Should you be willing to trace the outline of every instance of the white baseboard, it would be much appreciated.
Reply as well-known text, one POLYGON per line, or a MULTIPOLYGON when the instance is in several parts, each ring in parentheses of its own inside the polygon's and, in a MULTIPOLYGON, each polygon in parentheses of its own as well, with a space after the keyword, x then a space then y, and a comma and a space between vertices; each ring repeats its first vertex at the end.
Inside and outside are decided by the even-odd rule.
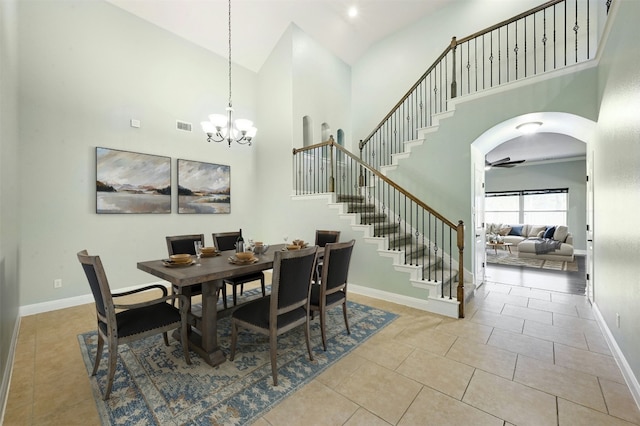
POLYGON ((624 355, 611 332, 598 308, 597 304, 593 303, 593 311, 597 322, 601 329, 609 347, 621 371, 627 385, 628 386, 636 404, 640 409, 640 385, 624 355))
MULTIPOLYGON (((72 307, 95 302, 91 293, 84 295, 40 303, 22 306, 19 309, 19 316, 21 317, 72 307)), ((134 290, 148 285, 157 284, 168 286, 168 282, 164 281, 157 281, 124 288, 113 289, 113 292, 124 292, 134 290)))
POLYGON ((399 304, 426 311, 429 311, 428 304, 428 300, 417 299, 412 297, 390 293, 385 291, 348 283, 348 291, 353 293, 399 304))
POLYGON ((3 377, 0 389, 0 396, 2 403, 0 414, 0 425, 4 424, 4 415, 5 415, 8 398, 13 369, 13 367, 19 332, 21 320, 19 315, 15 323, 8 354, 3 377))

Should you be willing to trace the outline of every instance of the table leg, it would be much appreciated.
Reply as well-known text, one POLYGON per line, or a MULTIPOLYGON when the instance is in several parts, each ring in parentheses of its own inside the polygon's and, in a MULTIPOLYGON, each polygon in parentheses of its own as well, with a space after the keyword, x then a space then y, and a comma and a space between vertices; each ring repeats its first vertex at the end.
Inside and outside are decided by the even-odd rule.
POLYGON ((202 317, 200 323, 200 330, 194 330, 189 337, 190 348, 196 352, 203 360, 214 367, 226 361, 226 357, 218 345, 217 324, 217 290, 221 284, 223 285, 222 281, 202 283, 202 317))

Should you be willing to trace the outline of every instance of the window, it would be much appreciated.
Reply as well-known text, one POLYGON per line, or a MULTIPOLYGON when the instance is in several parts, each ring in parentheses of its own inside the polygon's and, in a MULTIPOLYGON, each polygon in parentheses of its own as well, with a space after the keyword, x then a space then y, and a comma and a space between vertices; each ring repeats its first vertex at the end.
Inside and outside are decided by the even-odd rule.
POLYGON ((487 192, 485 202, 485 223, 493 223, 551 225, 567 225, 568 188, 561 189, 525 190, 521 191, 487 192))

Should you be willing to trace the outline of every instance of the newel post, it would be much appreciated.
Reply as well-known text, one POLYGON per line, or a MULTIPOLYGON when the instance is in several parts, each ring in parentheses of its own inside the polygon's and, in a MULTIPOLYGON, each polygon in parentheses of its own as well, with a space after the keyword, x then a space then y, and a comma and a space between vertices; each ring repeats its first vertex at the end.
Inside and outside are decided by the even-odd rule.
POLYGON ((457 244, 459 252, 459 257, 458 261, 459 265, 457 293, 457 299, 459 303, 459 318, 464 318, 464 263, 463 259, 464 241, 464 224, 462 220, 459 220, 457 227, 457 244))
POLYGON ((331 135, 329 139, 330 145, 329 144, 330 150, 330 167, 329 188, 329 192, 335 192, 335 188, 334 165, 334 149, 335 141, 333 137, 333 135, 331 135))
POLYGON ((452 39, 450 46, 452 50, 452 72, 451 95, 452 99, 457 97, 457 93, 456 70, 456 56, 457 40, 455 36, 452 39))

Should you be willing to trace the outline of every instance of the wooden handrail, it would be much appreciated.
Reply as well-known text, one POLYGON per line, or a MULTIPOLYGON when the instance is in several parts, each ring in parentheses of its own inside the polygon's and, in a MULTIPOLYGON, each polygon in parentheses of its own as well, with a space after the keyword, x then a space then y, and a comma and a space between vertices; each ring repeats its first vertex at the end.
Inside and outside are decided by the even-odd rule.
POLYGON ((370 165, 340 145, 338 145, 332 137, 327 141, 301 148, 293 148, 293 155, 296 155, 297 153, 311 150, 325 146, 330 146, 334 147, 354 160, 355 162, 364 167, 380 179, 397 190, 418 205, 451 228, 456 229, 458 225, 447 219, 420 200, 415 196, 382 174, 370 165))
MULTIPOLYGON (((422 82, 438 65, 451 51, 455 51, 458 46, 485 34, 489 33, 497 29, 510 24, 518 20, 534 14, 559 3, 565 2, 567 0, 550 0, 543 4, 510 18, 472 34, 464 38, 458 39, 454 36, 449 44, 433 63, 419 78, 416 82, 381 121, 367 137, 360 141, 359 148, 361 151, 368 142, 375 134, 387 121, 404 102, 409 98, 414 91, 422 82)), ((452 83, 454 92, 451 97, 456 97, 455 88, 456 83, 455 76, 455 64, 452 71, 454 76, 452 83)))

